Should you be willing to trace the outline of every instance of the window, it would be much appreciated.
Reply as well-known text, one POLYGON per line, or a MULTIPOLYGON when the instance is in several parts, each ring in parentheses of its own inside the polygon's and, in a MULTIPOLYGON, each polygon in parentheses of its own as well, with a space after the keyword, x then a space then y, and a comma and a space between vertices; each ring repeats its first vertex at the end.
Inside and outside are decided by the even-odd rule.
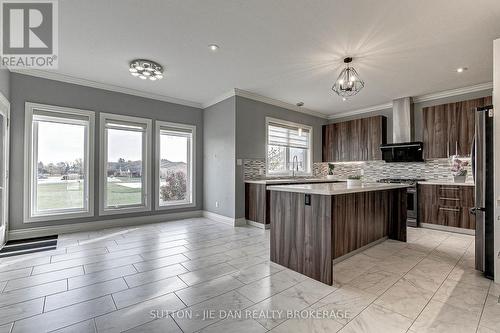
POLYGON ((194 196, 194 161, 195 151, 194 147, 195 139, 195 126, 186 125, 156 121, 156 188, 157 198, 156 203, 158 209, 162 209, 186 207, 192 207, 195 205, 194 196))
POLYGON ((26 103, 25 154, 25 222, 31 222, 90 216, 93 216, 93 150, 94 112, 88 111, 30 103, 26 103))
POLYGON ((292 175, 295 169, 295 174, 308 175, 312 174, 312 127, 270 118, 266 118, 266 131, 267 145, 266 166, 268 175, 292 175))
POLYGON ((150 193, 148 187, 149 182, 148 161, 150 157, 150 136, 151 120, 141 118, 107 114, 101 114, 100 120, 101 132, 101 154, 100 211, 100 215, 143 211, 150 210, 150 193))

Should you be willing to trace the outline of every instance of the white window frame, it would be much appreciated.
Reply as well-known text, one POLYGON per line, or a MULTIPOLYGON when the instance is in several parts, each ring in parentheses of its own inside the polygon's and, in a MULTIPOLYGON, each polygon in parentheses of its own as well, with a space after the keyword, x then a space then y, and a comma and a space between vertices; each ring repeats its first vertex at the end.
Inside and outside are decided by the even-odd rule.
POLYGON ((151 195, 150 186, 151 180, 149 168, 150 168, 151 148, 151 133, 152 121, 151 119, 108 113, 100 113, 100 151, 99 156, 100 164, 99 199, 99 215, 103 215, 123 214, 137 212, 151 211, 151 195), (114 207, 106 207, 106 188, 105 186, 107 178, 107 146, 106 123, 110 121, 133 123, 145 126, 145 132, 142 144, 142 152, 143 166, 142 173, 143 175, 142 180, 143 198, 144 204, 114 207))
POLYGON ((77 218, 90 217, 94 216, 94 140, 95 114, 93 111, 27 102, 25 104, 25 133, 24 156, 24 200, 23 205, 24 209, 24 223, 71 219, 77 218), (37 160, 36 153, 33 148, 37 146, 34 142, 33 121, 34 110, 38 110, 59 115, 63 118, 67 115, 74 115, 87 117, 89 123, 86 135, 85 159, 86 159, 85 167, 88 174, 85 203, 85 211, 78 212, 59 210, 48 213, 34 214, 33 208, 35 207, 33 186, 34 182, 34 168, 33 161, 37 160))
MULTIPOLYGON (((294 172, 291 170, 286 170, 282 172, 272 172, 269 170, 268 151, 269 123, 273 123, 280 124, 287 126, 292 126, 301 128, 309 131, 309 146, 307 160, 307 172, 302 172, 300 171, 294 174, 296 175, 305 176, 311 176, 313 173, 313 167, 312 163, 313 157, 313 127, 308 125, 292 122, 270 117, 266 117, 266 125, 265 148, 266 174, 266 176, 270 177, 291 176, 294 172)), ((287 155, 287 162, 289 159, 287 155)))
POLYGON ((156 198, 155 206, 156 210, 165 210, 196 207, 196 126, 192 125, 160 121, 155 121, 156 154, 155 155, 155 184, 156 198), (190 189, 187 190, 191 192, 191 202, 189 203, 172 204, 161 206, 160 203, 160 184, 159 180, 160 176, 161 146, 161 141, 160 137, 162 128, 167 128, 171 129, 190 130, 192 135, 190 151, 188 153, 188 159, 187 163, 191 181, 190 184, 190 189))

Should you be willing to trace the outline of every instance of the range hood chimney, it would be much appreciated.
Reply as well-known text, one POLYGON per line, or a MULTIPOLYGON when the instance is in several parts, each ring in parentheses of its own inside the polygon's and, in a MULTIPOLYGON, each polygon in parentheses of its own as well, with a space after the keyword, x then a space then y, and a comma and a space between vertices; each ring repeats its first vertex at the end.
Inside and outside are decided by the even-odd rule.
POLYGON ((406 97, 393 100, 393 143, 401 143, 412 142, 414 139, 414 117, 413 110, 410 97, 406 97))
POLYGON ((387 162, 423 162, 423 142, 414 142, 414 117, 412 105, 410 97, 406 97, 393 100, 393 144, 384 144, 380 146, 383 160, 387 162))

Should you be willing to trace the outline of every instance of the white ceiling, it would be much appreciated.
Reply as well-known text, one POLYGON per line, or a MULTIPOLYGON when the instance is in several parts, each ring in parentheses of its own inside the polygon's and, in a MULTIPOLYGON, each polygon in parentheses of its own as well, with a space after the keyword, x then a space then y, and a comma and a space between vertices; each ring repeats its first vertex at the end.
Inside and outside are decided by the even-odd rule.
POLYGON ((59 73, 75 77, 205 104, 235 88, 241 89, 293 104, 303 100, 306 108, 331 115, 388 102, 397 97, 420 95, 492 81, 492 62, 493 40, 500 37, 500 0, 354 0, 350 1, 330 0, 148 0, 65 0, 59 2, 59 73), (367 84, 357 96, 345 102, 331 91, 331 86, 342 65, 342 59, 348 55, 354 57, 354 65, 367 84), (166 66, 165 79, 156 82, 142 81, 128 74, 128 62, 135 58, 149 58, 166 66), (222 47, 217 53, 210 52, 206 46, 214 42, 222 47), (458 75, 455 69, 466 65, 470 70, 458 75))

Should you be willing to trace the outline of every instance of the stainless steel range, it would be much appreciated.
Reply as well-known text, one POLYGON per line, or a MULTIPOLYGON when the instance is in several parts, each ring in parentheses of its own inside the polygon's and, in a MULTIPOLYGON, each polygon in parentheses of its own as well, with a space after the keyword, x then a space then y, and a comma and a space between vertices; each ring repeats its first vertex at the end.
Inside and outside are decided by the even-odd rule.
POLYGON ((407 226, 414 227, 418 227, 418 212, 417 189, 417 183, 420 181, 425 181, 425 179, 413 178, 386 178, 378 180, 378 182, 385 183, 398 183, 410 185, 407 189, 407 226))

